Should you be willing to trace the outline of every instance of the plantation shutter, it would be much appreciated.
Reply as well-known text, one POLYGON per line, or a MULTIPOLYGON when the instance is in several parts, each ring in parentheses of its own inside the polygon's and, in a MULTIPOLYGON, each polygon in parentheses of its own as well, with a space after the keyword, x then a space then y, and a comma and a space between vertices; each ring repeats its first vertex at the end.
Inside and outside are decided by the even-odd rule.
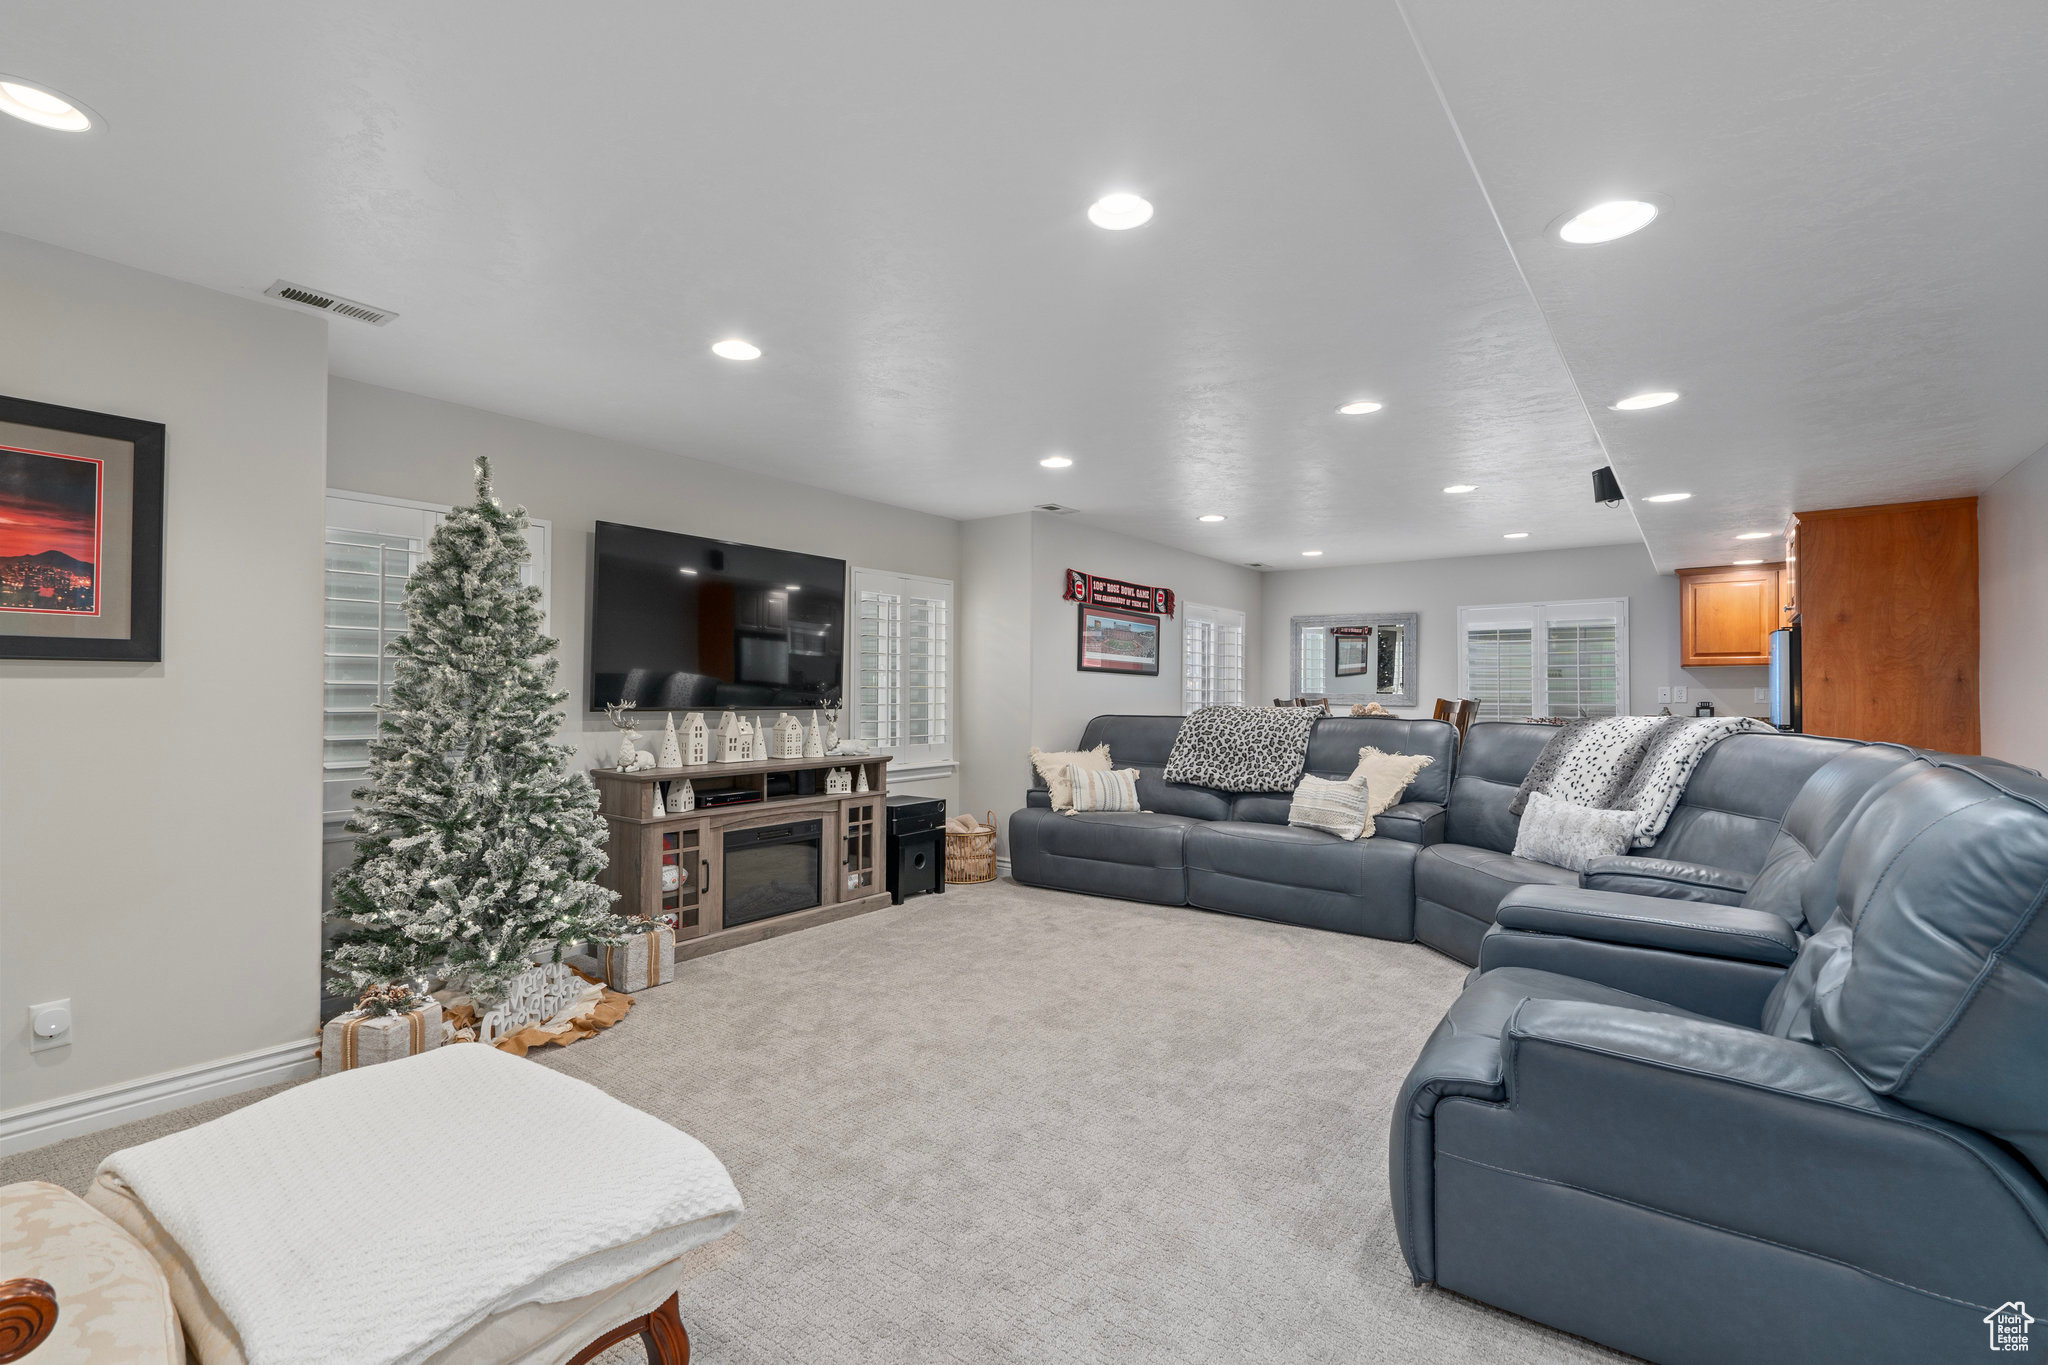
POLYGON ((911 761, 943 762, 951 759, 952 584, 946 581, 855 568, 853 575, 856 622, 853 735, 911 761))
POLYGON ((1459 696, 1478 701, 1476 720, 1520 720, 1532 717, 1577 718, 1611 716, 1628 713, 1626 598, 1556 603, 1531 603, 1459 608, 1459 696))
POLYGON ((1244 701, 1244 655, 1245 613, 1231 609, 1189 604, 1183 616, 1182 637, 1184 661, 1183 688, 1184 713, 1192 713, 1197 707, 1209 705, 1242 705, 1244 701))
MULTIPOLYGON (((366 777, 370 742, 378 730, 377 706, 389 701, 395 666, 388 647, 408 629, 403 602, 405 582, 424 556, 432 531, 449 510, 447 506, 329 491, 326 500, 324 599, 322 818, 333 826, 347 819, 353 809, 352 792, 366 777)), ((547 602, 548 522, 534 521, 526 535, 534 556, 522 573, 522 583, 542 585, 544 621, 547 602)))
POLYGON ((1546 677, 1547 715, 1572 719, 1615 716, 1626 710, 1626 698, 1617 698, 1618 622, 1611 617, 1563 621, 1553 616, 1546 621, 1546 677))

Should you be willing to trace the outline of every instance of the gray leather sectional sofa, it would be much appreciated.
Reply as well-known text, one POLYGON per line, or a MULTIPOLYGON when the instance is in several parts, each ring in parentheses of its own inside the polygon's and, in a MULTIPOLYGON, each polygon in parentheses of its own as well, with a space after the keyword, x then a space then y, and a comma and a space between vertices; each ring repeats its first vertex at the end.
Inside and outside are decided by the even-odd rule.
POLYGON ((1991 1314, 2012 1303, 2048 1304, 2048 780, 2006 765, 1862 745, 1820 769, 1795 801, 1765 866, 1729 905, 1725 888, 1675 865, 1656 894, 1531 886, 1508 895, 1480 949, 1481 964, 1411 1070, 1393 1118, 1390 1188, 1402 1247, 1415 1277, 1667 1365, 1781 1361, 1911 1365, 1982 1357, 1991 1314))
POLYGON ((2002 762, 1808 736, 1736 735, 1707 751, 1657 845, 1571 873, 1511 856, 1517 823, 1507 804, 1553 730, 1535 725, 1475 724, 1461 755, 1436 722, 1320 720, 1309 767, 1336 776, 1361 744, 1437 757, 1398 812, 1357 845, 1284 827, 1287 799, 1198 792, 1158 780, 1179 722, 1173 717, 1097 717, 1083 738, 1147 774, 1140 796, 1161 816, 1055 815, 1041 789, 1011 823, 1012 870, 1019 880, 1419 941, 1479 966, 1409 1072, 1392 1118, 1389 1194, 1412 1276, 1665 1365, 1906 1365, 1980 1358, 1994 1314, 2048 1301, 2048 780, 2002 762))
MULTIPOLYGON (((1142 814, 1061 814, 1051 810, 1044 784, 1036 782, 1010 823, 1008 847, 1013 878, 1027 884, 1231 913, 1428 945, 1471 965, 1502 898, 1522 885, 1580 885, 1581 875, 1512 856, 1518 819, 1507 811, 1509 801, 1555 729, 1534 724, 1483 723, 1472 726, 1461 754, 1454 727, 1432 720, 1330 717, 1315 723, 1306 770, 1322 777, 1348 777, 1360 747, 1431 756, 1398 805, 1376 820, 1374 838, 1353 842, 1287 826, 1288 794, 1231 794, 1164 782, 1162 773, 1182 721, 1178 716, 1106 715, 1091 719, 1077 748, 1108 744, 1116 766, 1138 768, 1142 814)), ((1862 747, 1850 741, 1772 734, 1738 735, 1708 750, 1658 843, 1585 883, 1609 887, 1679 861, 1716 868, 1738 892, 1762 869, 1788 806, 1813 772, 1838 754, 1862 747)))
POLYGON ((1183 905, 1407 942, 1413 935, 1416 855, 1426 843, 1441 839, 1457 741, 1456 730, 1440 721, 1332 718, 1317 721, 1308 747, 1307 770, 1319 776, 1348 777, 1363 746, 1431 756, 1399 804, 1378 817, 1373 838, 1351 842, 1286 825, 1290 799, 1287 794, 1236 794, 1166 782, 1161 777, 1182 720, 1173 716, 1098 716, 1087 725, 1078 748, 1108 743, 1114 765, 1139 769, 1138 794, 1146 813, 1063 814, 1052 810, 1043 783, 1036 784, 1010 822, 1008 848, 1013 878, 1024 883, 1170 905, 1183 905))

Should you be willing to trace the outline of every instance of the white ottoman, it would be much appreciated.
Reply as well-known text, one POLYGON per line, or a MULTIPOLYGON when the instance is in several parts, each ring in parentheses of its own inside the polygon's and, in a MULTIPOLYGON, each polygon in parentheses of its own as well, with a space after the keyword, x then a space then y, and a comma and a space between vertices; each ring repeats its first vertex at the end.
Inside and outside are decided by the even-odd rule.
POLYGON ((688 1346, 675 1308, 677 1258, 735 1225, 743 1204, 722 1164, 698 1141, 582 1082, 473 1043, 320 1079, 190 1130, 113 1154, 103 1163, 89 1200, 149 1248, 165 1272, 194 1357, 204 1365, 565 1365, 639 1329, 657 1365, 686 1360, 688 1346))

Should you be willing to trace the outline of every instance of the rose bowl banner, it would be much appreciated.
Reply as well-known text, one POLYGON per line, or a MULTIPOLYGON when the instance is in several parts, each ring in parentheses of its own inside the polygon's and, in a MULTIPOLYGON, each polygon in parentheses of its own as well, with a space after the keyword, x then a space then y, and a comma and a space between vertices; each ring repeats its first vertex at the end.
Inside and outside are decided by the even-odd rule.
POLYGON ((1065 573, 1064 598, 1085 604, 1114 607, 1172 617, 1175 611, 1175 595, 1170 589, 1153 587, 1107 578, 1069 569, 1065 573))

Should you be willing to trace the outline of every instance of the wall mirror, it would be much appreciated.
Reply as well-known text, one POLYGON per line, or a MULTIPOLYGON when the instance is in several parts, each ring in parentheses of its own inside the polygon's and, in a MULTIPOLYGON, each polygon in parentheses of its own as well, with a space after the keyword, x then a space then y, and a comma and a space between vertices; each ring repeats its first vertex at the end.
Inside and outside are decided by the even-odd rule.
POLYGON ((1418 613, 1302 615, 1291 619, 1290 696, 1327 699, 1334 711, 1373 700, 1388 708, 1417 706, 1418 613))

